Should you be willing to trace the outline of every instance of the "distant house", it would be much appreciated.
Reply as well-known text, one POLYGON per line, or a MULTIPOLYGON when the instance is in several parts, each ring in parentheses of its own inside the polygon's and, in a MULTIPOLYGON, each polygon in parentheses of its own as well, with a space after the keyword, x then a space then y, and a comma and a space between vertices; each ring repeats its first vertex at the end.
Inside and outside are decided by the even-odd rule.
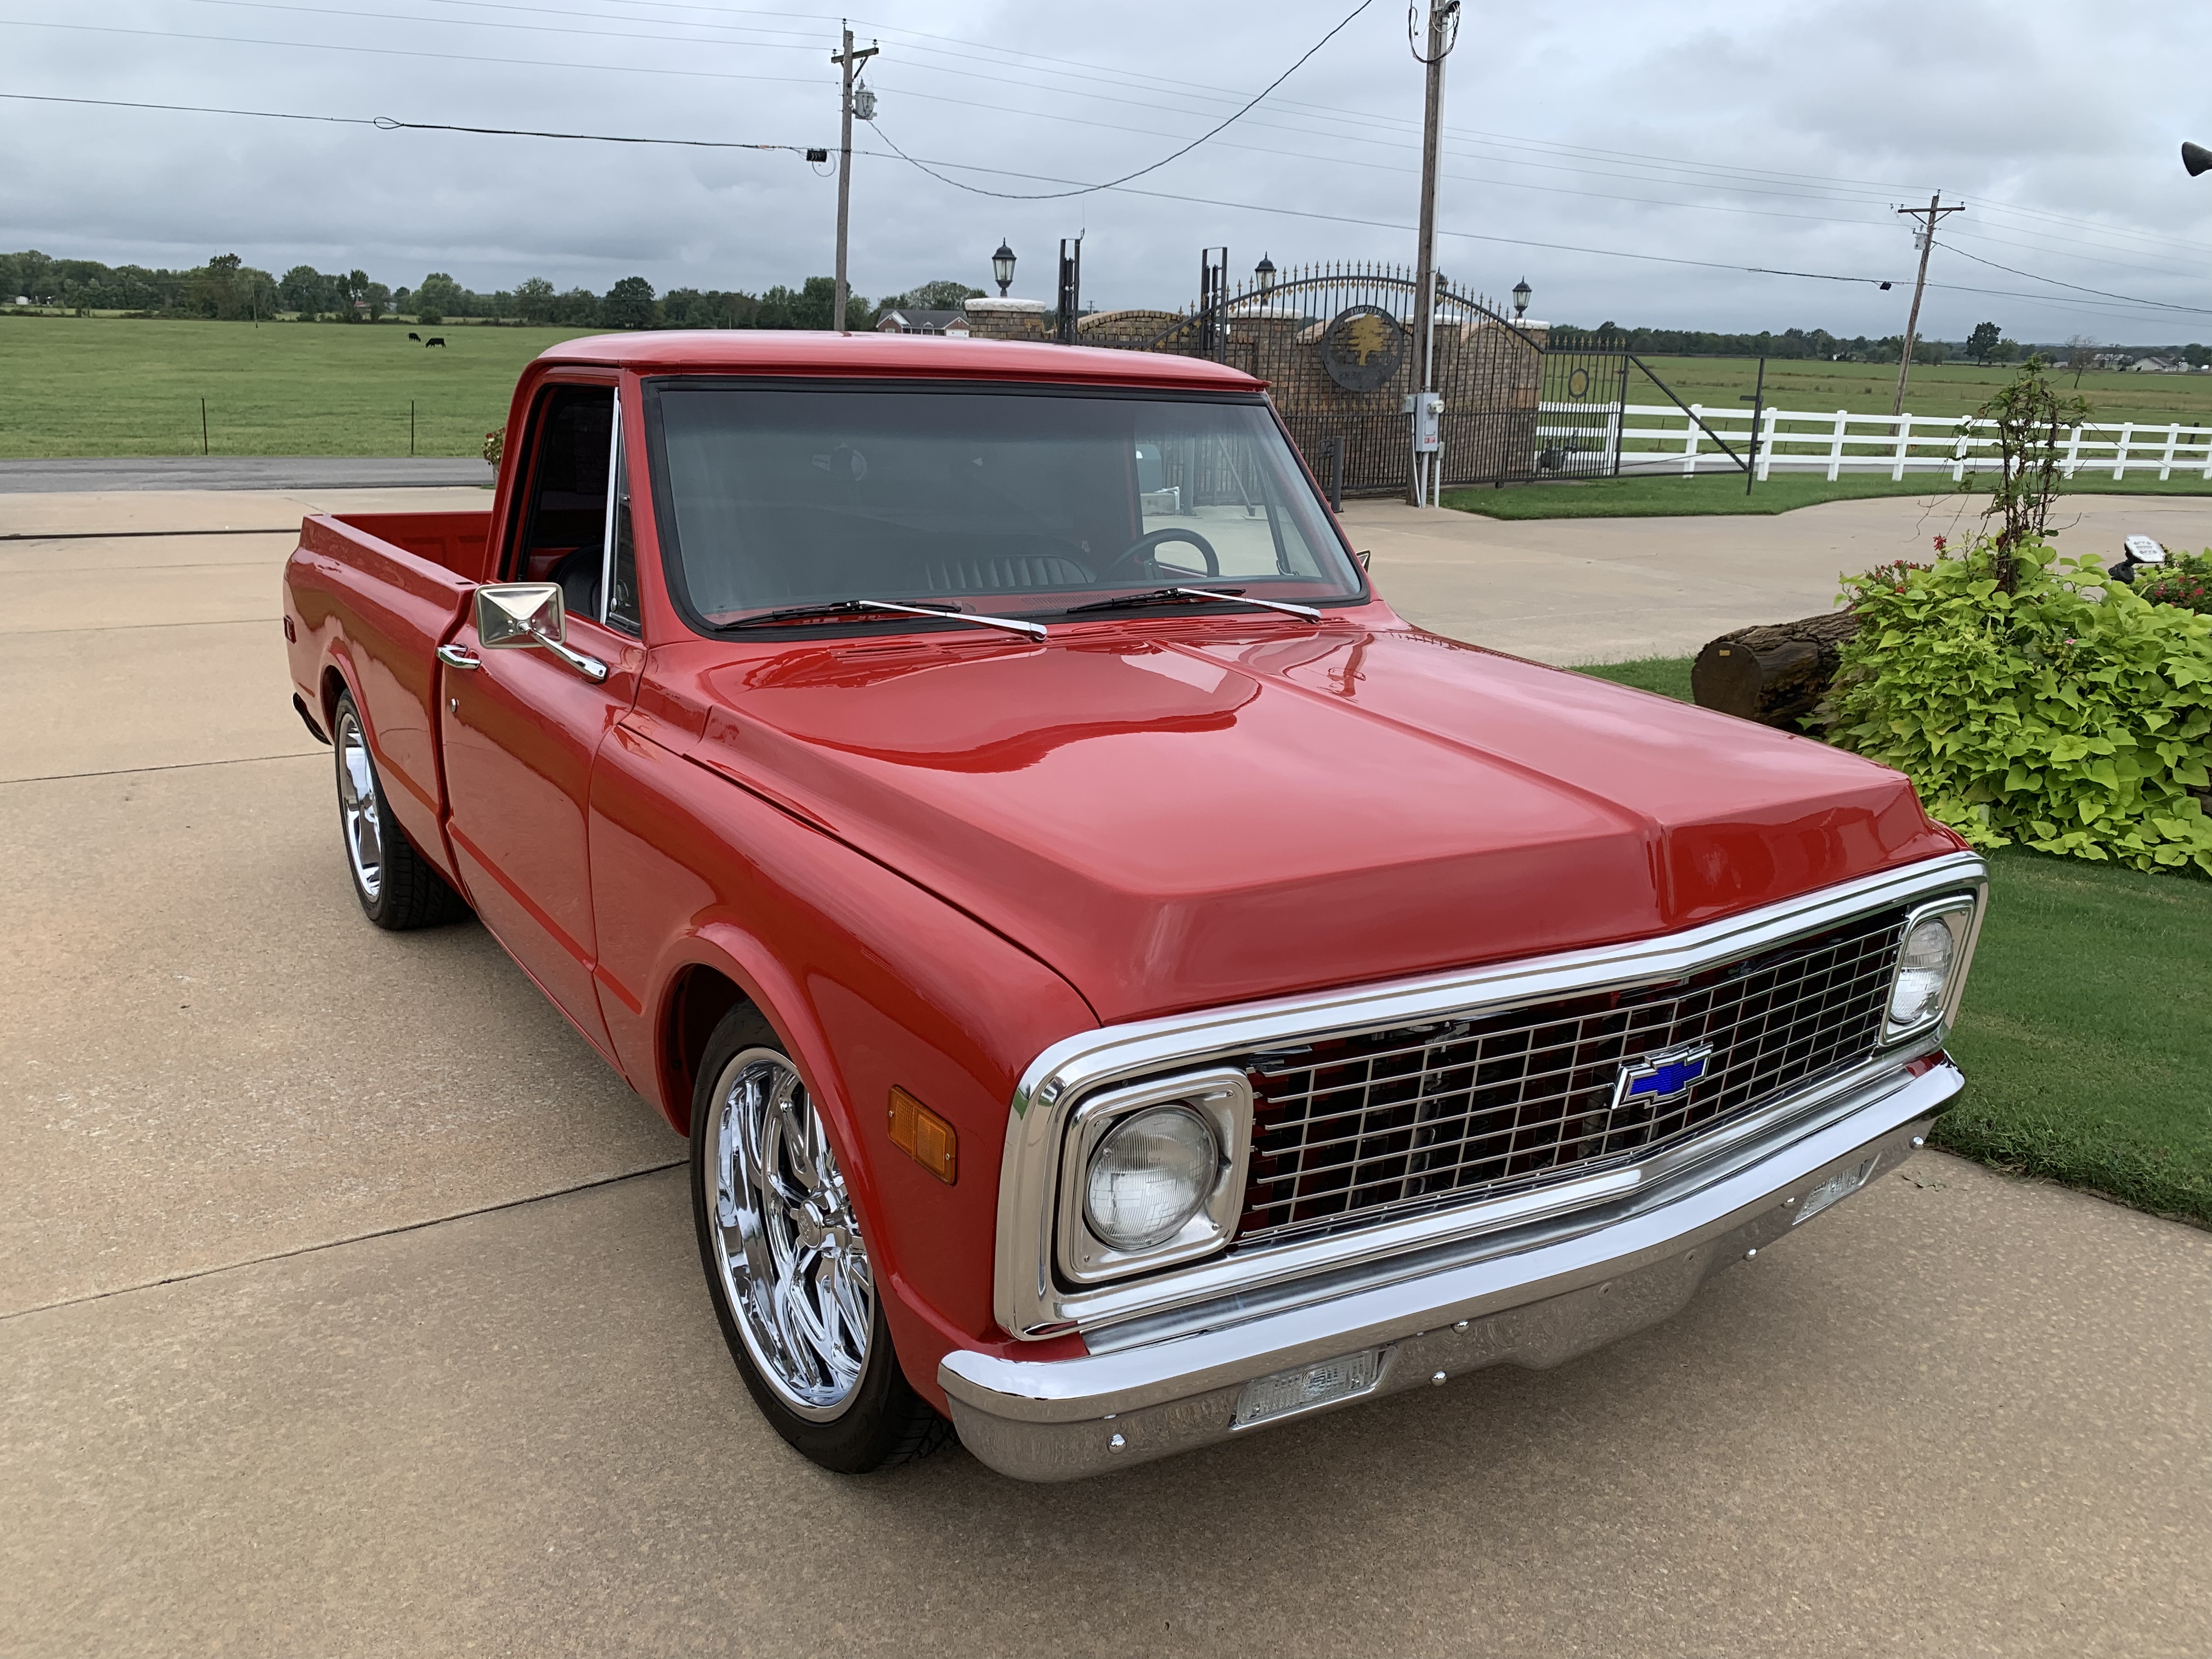
POLYGON ((875 325, 877 332, 954 336, 964 337, 970 332, 968 320, 963 311, 915 308, 888 311, 875 325))
POLYGON ((2145 356, 2136 361, 2130 366, 2132 372, 2164 374, 2186 372, 2186 364, 2178 360, 2156 356, 2145 356))

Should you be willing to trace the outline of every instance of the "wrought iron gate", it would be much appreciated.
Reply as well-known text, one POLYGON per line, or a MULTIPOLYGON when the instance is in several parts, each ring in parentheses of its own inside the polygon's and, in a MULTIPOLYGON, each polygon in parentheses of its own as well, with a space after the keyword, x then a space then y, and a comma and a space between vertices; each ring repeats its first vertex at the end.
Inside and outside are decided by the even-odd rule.
MULTIPOLYGON (((1420 386, 1414 352, 1415 283, 1401 267, 1361 264, 1317 265, 1231 288, 1224 281, 1225 260, 1208 250, 1200 305, 1188 313, 1116 312, 1082 318, 1077 337, 1082 344, 1168 352, 1219 361, 1265 380, 1292 436, 1326 486, 1341 455, 1343 491, 1348 495, 1403 493, 1412 473, 1407 398, 1420 386)), ((1543 356, 1534 338, 1482 299, 1467 296, 1440 279, 1437 295, 1432 384, 1443 398, 1442 478, 1448 486, 1490 483, 1536 477, 1543 356)))
POLYGON ((1626 350, 1549 348, 1542 353, 1541 394, 1535 428, 1535 473, 1538 477, 1584 477, 1616 476, 1620 471, 1630 362, 1626 350))

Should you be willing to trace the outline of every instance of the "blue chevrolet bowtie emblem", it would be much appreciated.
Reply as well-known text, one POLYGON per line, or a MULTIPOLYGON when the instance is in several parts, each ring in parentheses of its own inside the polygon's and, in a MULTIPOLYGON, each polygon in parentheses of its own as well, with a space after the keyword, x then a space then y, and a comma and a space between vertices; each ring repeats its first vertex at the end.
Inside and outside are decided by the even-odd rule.
POLYGON ((1705 1076, 1713 1051, 1710 1044, 1663 1051, 1623 1064, 1617 1078, 1614 1109, 1632 1103, 1656 1104, 1684 1095, 1696 1081, 1705 1076))

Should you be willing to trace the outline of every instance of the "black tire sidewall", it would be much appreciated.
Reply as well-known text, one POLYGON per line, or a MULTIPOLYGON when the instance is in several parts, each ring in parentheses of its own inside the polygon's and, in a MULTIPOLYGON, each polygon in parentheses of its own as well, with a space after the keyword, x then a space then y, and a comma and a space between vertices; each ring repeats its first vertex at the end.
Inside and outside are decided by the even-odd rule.
MULTIPOLYGON (((835 1419, 817 1423, 793 1412, 762 1375, 744 1339, 721 1278, 706 1179, 717 1084, 730 1060, 747 1048, 766 1048, 788 1059, 790 1048, 757 1008, 743 1004, 724 1017, 708 1041, 696 1075, 688 1176, 703 1273, 726 1343, 758 1409, 786 1442, 815 1463, 840 1473, 866 1473, 891 1460, 908 1438, 915 1414, 930 1408, 916 1396, 900 1368, 885 1319, 882 1274, 878 1271, 868 1358, 851 1405, 835 1419)), ((835 1148, 844 1167, 852 1167, 847 1148, 835 1148)))

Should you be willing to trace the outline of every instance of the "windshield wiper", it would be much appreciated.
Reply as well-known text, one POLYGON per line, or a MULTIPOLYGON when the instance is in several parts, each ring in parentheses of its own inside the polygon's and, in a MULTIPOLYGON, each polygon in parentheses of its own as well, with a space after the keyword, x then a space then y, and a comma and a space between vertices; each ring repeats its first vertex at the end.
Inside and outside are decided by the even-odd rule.
POLYGON ((1190 587, 1168 587, 1139 593, 1133 593, 1069 607, 1063 614, 1071 616, 1088 612, 1169 604, 1188 604, 1222 600, 1271 610, 1313 622, 1322 621, 1322 613, 1313 607, 1248 597, 1242 588, 1206 589, 1190 587))
POLYGON ((1045 626, 1025 621, 969 613, 951 606, 917 606, 877 600, 855 599, 785 608, 755 615, 720 625, 722 632, 766 623, 813 618, 830 618, 872 614, 891 614, 963 622, 1016 633, 1040 641, 1048 637, 1045 626))

